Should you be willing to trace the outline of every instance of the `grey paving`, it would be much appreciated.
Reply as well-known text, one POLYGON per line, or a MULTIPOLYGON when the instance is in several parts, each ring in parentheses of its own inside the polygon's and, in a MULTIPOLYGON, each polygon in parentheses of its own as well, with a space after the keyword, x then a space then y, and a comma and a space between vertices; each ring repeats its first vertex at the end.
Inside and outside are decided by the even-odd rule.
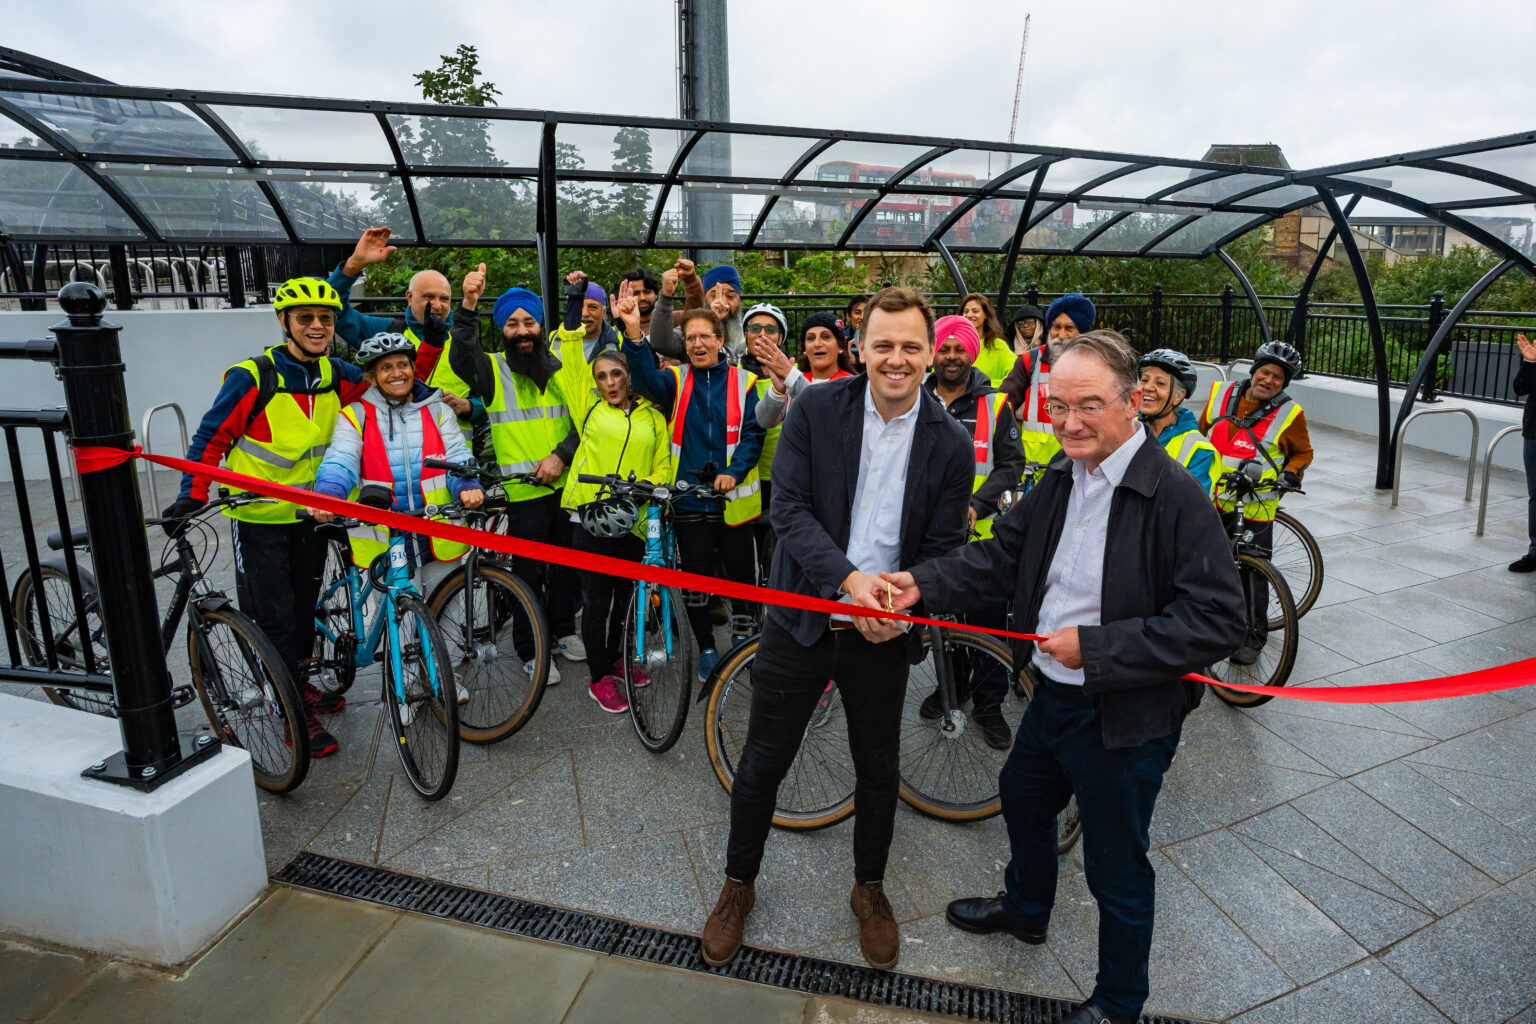
POLYGON ((1502 1020, 1536 1002, 1536 944, 1530 943, 1531 906, 1508 892, 1493 892, 1398 944, 1384 959, 1391 968, 1458 1024, 1502 1020))
POLYGON ((1446 1018, 1421 996, 1380 962, 1372 960, 1361 963, 1234 1018, 1236 1024, 1316 1024, 1320 1022, 1369 1021, 1391 1021, 1395 1024, 1445 1024, 1446 1018))

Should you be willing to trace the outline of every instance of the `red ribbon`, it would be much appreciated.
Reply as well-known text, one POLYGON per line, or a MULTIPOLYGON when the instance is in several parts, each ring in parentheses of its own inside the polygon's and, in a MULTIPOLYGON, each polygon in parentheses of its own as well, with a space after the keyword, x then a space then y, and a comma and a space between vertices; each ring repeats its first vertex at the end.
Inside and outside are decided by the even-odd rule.
MULTIPOLYGON (((74 447, 77 469, 82 475, 118 466, 135 458, 272 497, 378 525, 514 555, 656 584, 801 610, 888 619, 1030 641, 1044 639, 1040 635, 864 608, 823 599, 575 550, 384 510, 182 459, 115 447, 74 447)), ((1513 689, 1536 682, 1536 657, 1507 665, 1437 679, 1364 686, 1276 687, 1226 683, 1192 672, 1183 678, 1241 692, 1332 703, 1387 703, 1421 701, 1513 689)))

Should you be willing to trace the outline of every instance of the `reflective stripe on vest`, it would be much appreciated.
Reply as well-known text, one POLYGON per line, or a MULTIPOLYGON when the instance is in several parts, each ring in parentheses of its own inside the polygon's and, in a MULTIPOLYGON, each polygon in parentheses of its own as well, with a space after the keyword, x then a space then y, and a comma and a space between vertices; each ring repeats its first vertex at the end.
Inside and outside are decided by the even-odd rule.
MULTIPOLYGON (((551 453, 570 429, 569 408, 553 389, 553 376, 545 390, 539 391, 534 403, 525 407, 519 405, 516 377, 501 354, 494 354, 492 359, 496 374, 495 391, 486 408, 498 470, 504 475, 533 472, 544 457, 551 453)), ((503 490, 508 500, 519 501, 541 497, 563 487, 567 473, 563 473, 547 487, 527 484, 507 484, 503 490)))
MULTIPOLYGON (((390 494, 394 494, 394 478, 387 448, 376 421, 376 407, 370 402, 356 402, 341 411, 359 432, 362 442, 358 487, 352 495, 354 501, 361 489, 370 485, 387 488, 390 494)), ((354 564, 365 569, 388 548, 389 529, 365 524, 348 531, 354 564)), ((453 501, 446 473, 441 471, 428 475, 424 472, 417 481, 424 503, 431 505, 444 505, 453 501)), ((441 434, 428 405, 420 409, 423 438, 421 457, 442 460, 446 454, 441 434)), ((431 552, 440 561, 455 561, 469 550, 467 545, 430 538, 431 552)), ((442 517, 431 517, 437 521, 443 521, 442 517)))
POLYGON ((1179 464, 1192 471, 1191 463, 1198 452, 1209 449, 1213 456, 1210 469, 1205 480, 1197 478, 1206 490, 1214 495, 1216 488, 1216 482, 1220 476, 1222 461, 1215 449, 1198 429, 1191 429, 1169 439, 1164 445, 1165 451, 1179 464))
MULTIPOLYGON (((995 446, 997 422, 1006 397, 1003 393, 984 394, 978 397, 973 439, 975 463, 972 493, 978 492, 993 471, 995 463, 995 446)), ((980 538, 990 537, 992 533, 992 516, 976 521, 975 528, 980 538)))
POLYGON ((1020 358, 1024 361, 1026 370, 1031 370, 1031 382, 1026 392, 1019 420, 1021 430, 1040 433, 1052 434, 1051 420, 1045 406, 1049 398, 1049 367, 1044 346, 1040 346, 1026 351, 1020 358))
MULTIPOLYGON (((313 388, 291 389, 274 362, 273 372, 278 374, 278 388, 256 419, 264 420, 273 440, 262 441, 245 434, 234 440, 223 458, 228 469, 270 482, 307 489, 311 488, 320 462, 329 446, 341 402, 334 386, 333 368, 328 356, 318 360, 319 381, 313 388), (309 402, 300 404, 299 396, 305 396, 309 402)), ((293 524, 300 507, 290 502, 261 502, 224 510, 224 514, 245 522, 293 524)), ((259 388, 260 375, 254 357, 232 366, 247 371, 259 388)), ((265 353, 270 359, 281 346, 276 346, 265 353)), ((243 491, 238 487, 229 487, 232 494, 243 491)))
MULTIPOLYGON (((782 428, 782 418, 779 425, 765 429, 762 450, 758 464, 759 476, 771 480, 771 467, 777 444, 782 428)), ((755 386, 760 403, 773 383, 769 378, 759 378, 755 386)))
MULTIPOLYGON (((726 463, 729 464, 739 443, 746 396, 756 383, 756 376, 731 364, 727 370, 725 440, 726 463)), ((734 526, 755 519, 761 514, 760 475, 755 464, 736 487, 726 492, 725 523, 734 526)), ((685 418, 693 396, 693 372, 691 367, 677 366, 669 368, 676 381, 676 395, 670 427, 670 447, 680 474, 685 418)))
MULTIPOLYGON (((1222 381, 1213 382, 1205 416, 1210 426, 1209 441, 1216 450, 1225 471, 1236 471, 1244 460, 1257 459, 1263 467, 1260 485, 1276 480, 1283 462, 1283 453, 1277 440, 1301 412, 1300 405, 1288 397, 1251 427, 1240 427, 1235 417, 1238 382, 1227 383, 1224 391, 1222 381)), ((1272 521, 1278 508, 1278 495, 1271 491, 1268 499, 1243 504, 1244 518, 1259 522, 1272 521)), ((1233 510, 1235 502, 1218 494, 1216 504, 1224 511, 1233 510)))

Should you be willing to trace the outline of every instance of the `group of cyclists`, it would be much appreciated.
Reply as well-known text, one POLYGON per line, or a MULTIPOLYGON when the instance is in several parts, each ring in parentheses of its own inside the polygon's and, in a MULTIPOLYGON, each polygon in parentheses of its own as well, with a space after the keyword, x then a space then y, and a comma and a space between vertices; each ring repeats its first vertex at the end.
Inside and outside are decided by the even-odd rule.
MULTIPOLYGON (((279 344, 230 368, 191 442, 186 458, 268 481, 404 512, 456 501, 471 509, 487 500, 481 483, 425 463, 481 464, 514 479, 501 486, 497 517, 512 536, 639 562, 644 547, 637 507, 579 478, 615 474, 666 486, 680 479, 712 487, 713 496, 678 498, 671 510, 681 569, 755 583, 768 526, 774 450, 787 410, 809 387, 857 374, 864 295, 849 301, 843 316, 813 312, 795 330, 780 307, 762 302, 742 310, 742 279, 729 264, 699 271, 682 259, 659 276, 639 267, 625 274, 611 294, 578 269, 567 274, 561 322, 546 335, 542 299, 524 288, 508 288, 491 303, 489 328, 483 324, 484 264, 464 276, 457 306, 447 277, 427 268, 411 277, 403 314, 371 317, 352 308, 347 297, 359 275, 394 252, 388 228, 374 228, 327 279, 294 278, 276 291, 279 344), (356 362, 339 359, 337 338, 350 345, 356 362)), ((1079 292, 1013 311, 1007 339, 990 300, 974 292, 934 325, 934 366, 926 384, 974 439, 974 482, 968 517, 973 538, 988 534, 991 518, 1061 450, 1051 428, 1050 368, 1055 343, 1094 328, 1095 306, 1079 292)), ((1225 514, 1244 516, 1258 544, 1265 545, 1277 502, 1224 503, 1216 481, 1248 460, 1259 460, 1266 478, 1296 486, 1313 456, 1303 412, 1285 388, 1302 371, 1301 353, 1283 341, 1260 346, 1248 380, 1214 385, 1198 415, 1184 405, 1199 384, 1190 359, 1163 347, 1141 357, 1142 419, 1157 442, 1208 488, 1225 514)), ((325 757, 339 747, 323 721, 346 701, 313 685, 304 670, 313 652, 315 607, 327 542, 319 527, 333 517, 288 501, 230 507, 238 602, 270 637, 303 695, 312 757, 325 757)), ((538 593, 559 655, 589 664, 591 698, 606 712, 626 711, 619 638, 632 584, 623 578, 525 559, 514 568, 538 593)), ((987 743, 1005 749, 1012 737, 999 709, 1007 680, 974 679, 969 700, 987 743)), ((424 589, 468 550, 462 545, 414 534, 406 549, 424 589)), ((719 660, 716 613, 705 594, 690 594, 687 612, 699 651, 698 674, 706 680, 719 660)), ((165 517, 184 521, 208 501, 208 482, 187 476, 165 517)), ((386 535, 366 527, 348 532, 355 561, 364 567, 385 548, 386 535)), ((733 646, 755 630, 754 608, 734 600, 725 625, 733 646)), ((513 636, 521 658, 535 648, 529 636, 513 636)))

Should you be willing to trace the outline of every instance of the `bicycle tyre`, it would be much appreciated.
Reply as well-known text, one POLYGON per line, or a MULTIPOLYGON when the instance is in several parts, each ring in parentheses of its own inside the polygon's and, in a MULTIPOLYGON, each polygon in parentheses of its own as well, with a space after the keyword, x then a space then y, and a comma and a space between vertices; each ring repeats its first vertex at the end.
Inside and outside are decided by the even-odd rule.
MULTIPOLYGON (((841 700, 831 699, 820 722, 813 716, 779 791, 772 824, 789 831, 812 831, 835 825, 853 815, 855 777, 841 700), (826 780, 824 784, 811 785, 817 780, 826 780)), ((750 668, 759 644, 755 636, 728 654, 715 674, 706 709, 706 743, 712 767, 724 790, 731 792, 750 714, 751 696, 750 668)))
POLYGON ((669 750, 680 736, 685 723, 699 656, 680 591, 640 581, 633 590, 624 620, 622 670, 629 715, 635 731, 643 745, 654 754, 669 750), (635 634, 639 601, 647 602, 643 641, 638 647, 635 634), (671 627, 662 627, 663 609, 668 611, 671 627), (671 631, 672 653, 667 653, 666 632, 671 631))
POLYGON ((315 640, 312 654, 314 669, 309 678, 322 692, 345 693, 354 683, 357 671, 356 656, 358 640, 354 630, 353 592, 349 579, 352 569, 350 548, 346 542, 332 540, 327 542, 327 551, 315 613, 315 640))
POLYGON ((407 777, 418 793, 428 801, 437 801, 450 792, 458 765, 458 706, 448 646, 425 602, 413 594, 396 594, 386 613, 394 616, 394 629, 386 629, 383 694, 397 742, 396 748, 407 777), (412 711, 410 724, 403 724, 393 667, 398 653, 403 677, 399 690, 412 711), (438 689, 433 691, 426 672, 429 658, 437 679, 438 689), (398 642, 399 652, 391 649, 398 642))
POLYGON ((514 734, 530 720, 544 697, 549 676, 551 639, 544 611, 528 584, 504 565, 483 559, 476 569, 474 638, 465 636, 465 603, 471 596, 466 588, 467 566, 460 566, 441 581, 427 603, 445 640, 454 669, 454 683, 461 697, 468 693, 468 700, 458 705, 459 735, 463 741, 482 745, 497 742, 514 734), (511 638, 518 613, 530 620, 534 643, 532 679, 524 671, 524 663, 511 638))
MULTIPOLYGON (((1297 619, 1303 617, 1314 605, 1320 594, 1324 579, 1324 559, 1317 541, 1297 519, 1283 510, 1278 510, 1274 521, 1270 561, 1286 580, 1294 601, 1297 619)), ((1271 628, 1279 628, 1280 624, 1272 621, 1271 628)))
POLYGON ((252 619, 230 606, 204 610, 194 605, 188 608, 187 638, 192 680, 212 727, 224 741, 249 752, 256 784, 267 792, 286 793, 300 785, 308 773, 310 758, 306 708, 274 645, 252 619), (264 694, 261 704, 242 709, 235 695, 247 685, 259 686, 264 694))
MULTIPOLYGON (((1296 612, 1286 580, 1270 562, 1244 553, 1236 558, 1246 608, 1250 588, 1261 582, 1269 587, 1269 599, 1266 614, 1267 637, 1257 661, 1251 665, 1236 664, 1229 659, 1212 666, 1206 674, 1218 681, 1267 686, 1284 686, 1293 667, 1299 643, 1299 632, 1296 612), (1280 629, 1267 626, 1272 621, 1280 621, 1280 629)), ((1220 686, 1211 686, 1217 697, 1230 705, 1238 707, 1256 707, 1272 699, 1271 695, 1229 690, 1220 686)))
MULTIPOLYGON (((937 689, 931 628, 925 640, 926 660, 910 669, 902 716, 900 797, 904 803, 927 815, 949 821, 972 821, 988 818, 1002 811, 997 778, 1010 750, 992 748, 985 743, 980 729, 961 712, 952 711, 949 718, 925 719, 919 711, 922 702, 937 689)), ((1014 672, 1010 649, 990 636, 954 630, 942 630, 945 648, 962 656, 971 664, 989 658, 1006 681, 1000 709, 1015 733, 1033 689, 1014 672)))
MULTIPOLYGON (((46 605, 55 642, 55 654, 62 669, 83 671, 86 667, 83 647, 79 641, 69 642, 77 628, 72 591, 67 569, 49 560, 39 565, 46 605)), ((41 667, 47 663, 37 606, 37 591, 29 567, 19 575, 12 593, 12 607, 17 625, 21 652, 27 664, 41 667)), ((83 567, 79 570, 82 601, 86 608, 87 631, 98 674, 107 675, 110 669, 97 587, 92 576, 83 567)), ((115 718, 116 708, 112 694, 68 687, 44 686, 42 691, 55 705, 115 718)))

